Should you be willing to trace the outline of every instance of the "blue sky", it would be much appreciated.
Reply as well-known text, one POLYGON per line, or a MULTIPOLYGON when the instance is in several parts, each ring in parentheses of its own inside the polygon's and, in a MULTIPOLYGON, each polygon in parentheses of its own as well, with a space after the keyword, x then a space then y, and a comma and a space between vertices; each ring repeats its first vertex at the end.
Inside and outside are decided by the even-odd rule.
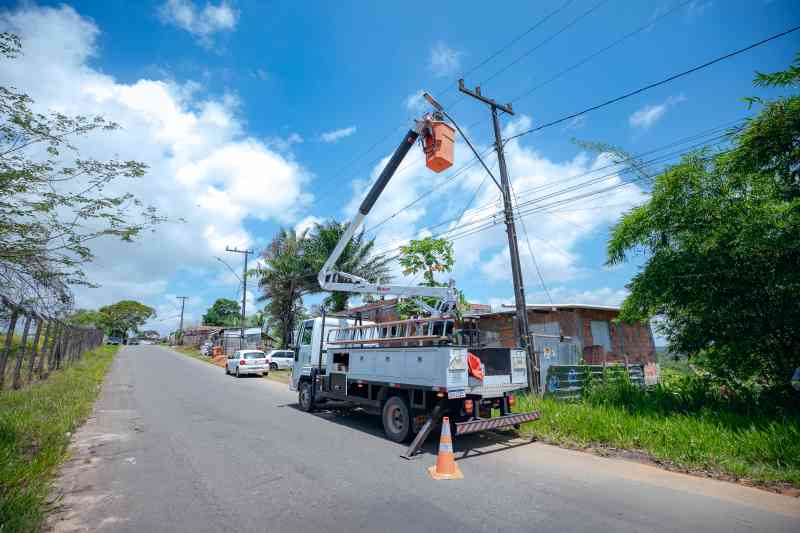
MULTIPOLYGON (((99 259, 89 272, 103 287, 78 291, 78 306, 93 307, 130 297, 157 307, 160 319, 152 324, 163 332, 175 327, 175 295, 187 295, 187 322, 195 322, 216 297, 236 297, 238 281, 214 258, 220 255, 239 270, 239 257, 223 253, 226 245, 260 249, 280 226, 306 227, 315 220, 347 218, 420 108, 418 92, 426 89, 439 97, 481 150, 490 147, 489 112, 476 102, 459 98, 455 80, 467 71, 467 85, 482 84, 483 92, 501 101, 514 100, 515 117, 503 117, 506 135, 549 121, 665 77, 798 24, 800 7, 795 1, 555 1, 503 3, 490 17, 485 4, 442 1, 435 12, 404 2, 286 2, 161 0, 152 2, 4 2, 0 26, 22 36, 25 56, 0 66, 4 79, 33 96, 42 108, 102 114, 121 123, 125 130, 105 138, 84 139, 79 145, 82 155, 134 158, 147 162, 152 170, 141 183, 120 185, 185 224, 168 224, 131 246, 109 241, 94 244, 99 259), (526 96, 517 97, 649 22, 654 24, 526 96), (552 12, 552 16, 478 69, 473 68, 552 12)), ((525 228, 553 301, 618 305, 637 262, 609 270, 603 266, 608 229, 623 211, 647 199, 647 187, 642 182, 621 186, 631 176, 612 172, 609 157, 583 151, 572 139, 609 142, 637 155, 748 116, 741 97, 759 93, 750 86, 754 70, 780 70, 792 60, 800 39, 795 33, 698 73, 508 145, 509 173, 523 203, 594 177, 605 177, 596 184, 554 198, 570 202, 525 216, 525 228), (618 184, 599 198, 571 199, 572 195, 618 184)), ((454 218, 476 197, 458 225, 490 220, 497 191, 476 165, 452 180, 425 171, 415 150, 368 220, 367 227, 400 210, 374 234, 381 250, 389 250, 415 236, 426 235, 426 227, 454 218), (424 199, 405 211, 400 209, 422 195, 424 199)), ((500 224, 456 239, 456 283, 472 301, 498 304, 512 300, 504 230, 500 224)), ((546 301, 520 227, 523 266, 530 303, 546 301)), ((466 145, 458 143, 455 169, 470 161, 466 145)), ((686 144, 650 156, 664 155, 690 145, 686 144)), ((438 226, 434 232, 450 229, 454 222, 438 226)))

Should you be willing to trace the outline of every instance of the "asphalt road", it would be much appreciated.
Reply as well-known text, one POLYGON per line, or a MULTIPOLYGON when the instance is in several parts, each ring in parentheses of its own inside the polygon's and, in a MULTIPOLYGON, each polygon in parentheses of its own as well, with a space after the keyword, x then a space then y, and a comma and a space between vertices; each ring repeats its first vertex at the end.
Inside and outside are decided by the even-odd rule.
POLYGON ((221 369, 156 346, 124 347, 115 361, 91 420, 74 436, 73 458, 66 464, 58 484, 63 504, 48 526, 57 531, 182 532, 267 531, 273 532, 368 531, 394 532, 549 531, 718 531, 800 531, 800 500, 745 487, 666 472, 648 466, 494 436, 466 436, 454 443, 464 481, 432 481, 425 470, 435 459, 430 453, 411 463, 398 457, 403 448, 382 438, 377 417, 362 415, 306 414, 295 408, 296 396, 281 384, 257 378, 237 379, 225 376, 221 369))

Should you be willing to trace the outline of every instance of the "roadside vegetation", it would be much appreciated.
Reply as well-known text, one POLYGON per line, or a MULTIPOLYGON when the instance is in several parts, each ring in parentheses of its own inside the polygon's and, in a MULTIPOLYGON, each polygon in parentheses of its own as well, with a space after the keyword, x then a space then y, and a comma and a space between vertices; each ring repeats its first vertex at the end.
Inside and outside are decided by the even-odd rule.
POLYGON ((51 374, 48 380, 21 390, 0 391, 0 532, 38 532, 46 511, 51 481, 58 467, 66 458, 71 433, 89 416, 104 377, 117 350, 118 346, 104 346, 85 354, 81 360, 61 371, 51 374))
MULTIPOLYGON (((624 215, 612 230, 608 248, 608 264, 612 266, 643 254, 645 262, 628 286, 630 293, 623 304, 620 320, 631 322, 662 316, 660 331, 669 340, 669 352, 663 358, 662 383, 645 391, 624 381, 589 383, 578 402, 523 398, 516 409, 539 409, 542 419, 523 426, 521 432, 555 444, 650 459, 666 467, 763 484, 779 489, 785 483, 800 489, 800 394, 791 382, 800 365, 800 345, 797 341, 800 293, 800 149, 800 55, 786 71, 756 75, 754 85, 770 89, 772 96, 783 88, 789 95, 772 99, 749 97, 744 101, 761 109, 755 116, 728 133, 726 149, 701 149, 654 177, 650 200, 624 215)), ((629 158, 620 161, 635 168, 641 164, 629 158)))
POLYGON ((706 377, 675 374, 647 391, 625 381, 591 384, 585 388, 582 401, 571 402, 525 397, 519 398, 515 408, 520 411, 539 410, 542 419, 522 426, 519 433, 553 444, 576 449, 591 449, 605 455, 620 455, 653 462, 669 469, 752 483, 780 490, 789 485, 800 489, 800 412, 790 398, 776 397, 766 390, 750 387, 736 392, 706 377))

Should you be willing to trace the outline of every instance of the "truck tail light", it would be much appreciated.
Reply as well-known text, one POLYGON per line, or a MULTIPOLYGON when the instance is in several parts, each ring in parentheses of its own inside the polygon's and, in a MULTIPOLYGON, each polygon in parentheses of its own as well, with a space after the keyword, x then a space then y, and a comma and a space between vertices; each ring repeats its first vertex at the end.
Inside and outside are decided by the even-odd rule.
POLYGON ((515 403, 515 397, 512 393, 507 396, 509 408, 510 407, 512 407, 515 403))
POLYGON ((246 366, 246 360, 242 359, 239 361, 239 365, 244 366, 246 366))
POLYGON ((464 411, 468 414, 472 415, 474 408, 474 404, 472 399, 465 399, 464 402, 464 411))

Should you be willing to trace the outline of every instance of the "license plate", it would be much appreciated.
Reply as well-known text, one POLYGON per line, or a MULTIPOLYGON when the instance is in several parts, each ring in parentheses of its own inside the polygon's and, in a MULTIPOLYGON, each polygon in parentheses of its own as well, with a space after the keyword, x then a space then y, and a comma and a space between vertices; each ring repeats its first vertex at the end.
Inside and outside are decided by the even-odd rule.
POLYGON ((451 390, 453 391, 448 391, 448 399, 456 399, 465 398, 466 396, 466 391, 464 390, 451 390))

